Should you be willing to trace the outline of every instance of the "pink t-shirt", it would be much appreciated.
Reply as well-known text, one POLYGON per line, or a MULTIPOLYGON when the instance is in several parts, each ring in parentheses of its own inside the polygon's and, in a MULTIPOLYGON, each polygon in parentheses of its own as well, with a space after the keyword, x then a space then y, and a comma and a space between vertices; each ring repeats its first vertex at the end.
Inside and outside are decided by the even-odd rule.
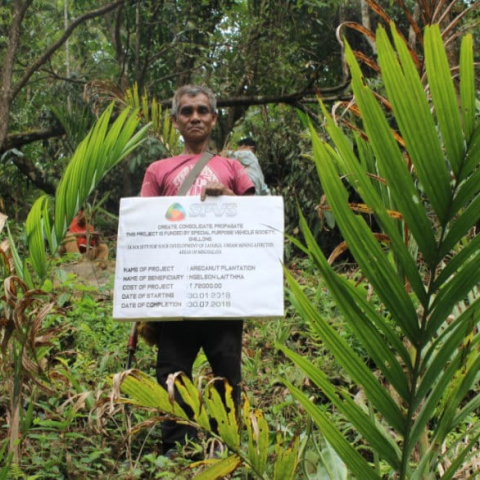
MULTIPOLYGON (((140 196, 144 197, 159 196, 175 196, 180 188, 184 180, 195 164, 199 159, 201 154, 194 155, 187 154, 160 160, 153 163, 147 168, 142 185, 140 196)), ((218 181, 237 195, 243 195, 254 186, 244 168, 238 161, 214 155, 210 160, 199 175, 193 185, 186 194, 189 195, 200 195, 202 189, 209 181, 218 181)))

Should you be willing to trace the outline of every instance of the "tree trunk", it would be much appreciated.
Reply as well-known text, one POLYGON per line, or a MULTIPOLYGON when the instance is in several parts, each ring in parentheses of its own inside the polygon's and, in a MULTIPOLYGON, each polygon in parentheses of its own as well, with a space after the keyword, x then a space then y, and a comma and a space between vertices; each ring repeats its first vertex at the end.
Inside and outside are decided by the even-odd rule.
POLYGON ((21 25, 26 12, 34 0, 26 0, 24 1, 18 0, 13 3, 12 20, 8 36, 7 48, 1 69, 0 104, 0 149, 8 133, 10 112, 11 105, 14 98, 12 88, 12 79, 16 54, 19 46, 20 32, 21 25))
POLYGON ((18 81, 14 84, 12 83, 16 54, 20 44, 20 33, 23 20, 27 11, 33 2, 33 0, 17 0, 13 2, 12 13, 12 22, 9 30, 6 50, 0 72, 1 87, 0 88, 0 149, 1 149, 8 133, 10 112, 12 103, 21 90, 27 85, 32 75, 42 67, 59 48, 63 46, 75 29, 80 25, 91 19, 105 14, 123 4, 123 0, 118 0, 94 10, 88 12, 74 20, 65 30, 62 36, 46 50, 43 54, 24 69, 18 81))

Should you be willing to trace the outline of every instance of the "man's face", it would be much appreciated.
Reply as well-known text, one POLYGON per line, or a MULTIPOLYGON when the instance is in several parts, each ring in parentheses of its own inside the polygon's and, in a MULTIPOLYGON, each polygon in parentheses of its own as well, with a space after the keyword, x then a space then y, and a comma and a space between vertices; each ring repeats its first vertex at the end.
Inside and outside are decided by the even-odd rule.
POLYGON ((173 124, 179 131, 183 137, 186 143, 199 143, 205 141, 209 136, 212 129, 216 123, 217 115, 211 111, 208 98, 205 94, 201 93, 195 96, 183 95, 180 99, 177 117, 173 117, 173 124))

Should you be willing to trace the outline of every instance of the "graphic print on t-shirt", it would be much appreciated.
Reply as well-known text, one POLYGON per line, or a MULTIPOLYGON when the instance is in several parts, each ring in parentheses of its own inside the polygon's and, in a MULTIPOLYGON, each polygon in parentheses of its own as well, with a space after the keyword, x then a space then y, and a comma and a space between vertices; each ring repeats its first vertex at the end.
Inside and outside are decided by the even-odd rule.
MULTIPOLYGON (((197 178, 194 184, 187 193, 187 195, 200 195, 202 189, 208 182, 215 181, 219 181, 219 179, 207 164, 203 169, 197 178)), ((174 184, 177 191, 179 190, 185 179, 195 164, 193 164, 183 168, 173 180, 173 184, 174 184)))

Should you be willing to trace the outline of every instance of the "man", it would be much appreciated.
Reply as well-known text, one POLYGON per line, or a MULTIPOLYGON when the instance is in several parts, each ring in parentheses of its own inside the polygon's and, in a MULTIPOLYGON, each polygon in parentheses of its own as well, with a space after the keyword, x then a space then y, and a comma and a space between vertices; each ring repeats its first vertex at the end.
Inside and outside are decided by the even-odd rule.
MULTIPOLYGON (((165 387, 168 376, 181 370, 191 378, 193 363, 201 347, 210 363, 214 376, 225 378, 233 388, 234 402, 238 404, 240 396, 242 334, 243 320, 183 320, 185 321, 157 322, 157 345, 158 349, 156 371, 158 382, 165 387)), ((176 195, 185 178, 204 152, 208 150, 210 134, 217 121, 216 100, 212 92, 203 86, 187 85, 177 90, 173 98, 171 114, 174 125, 183 136, 185 148, 182 155, 157 161, 150 165, 145 174, 141 190, 141 197, 158 196, 172 196, 176 195)), ((244 169, 237 161, 214 155, 200 173, 186 195, 200 195, 202 200, 209 196, 254 194, 254 186, 244 169)), ((195 437, 195 429, 168 420, 161 425, 164 455, 174 457, 176 443, 185 444, 187 440, 195 437)), ((223 381, 217 386, 221 392, 223 381)))
POLYGON ((252 138, 248 137, 239 141, 237 150, 228 152, 229 157, 237 159, 245 168, 250 178, 255 185, 256 195, 270 195, 270 191, 265 182, 264 176, 258 159, 255 153, 256 151, 256 143, 252 138))

